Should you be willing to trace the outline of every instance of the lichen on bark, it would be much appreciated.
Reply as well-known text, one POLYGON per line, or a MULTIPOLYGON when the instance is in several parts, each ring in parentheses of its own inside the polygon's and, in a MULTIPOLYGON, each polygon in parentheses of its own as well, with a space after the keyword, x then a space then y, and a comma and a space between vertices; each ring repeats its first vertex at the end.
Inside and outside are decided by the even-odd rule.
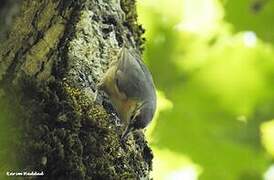
POLYGON ((143 133, 139 132, 133 133, 125 144, 120 143, 120 137, 124 127, 118 118, 108 98, 103 92, 99 92, 99 98, 94 102, 94 94, 96 90, 96 85, 107 69, 110 62, 117 57, 117 53, 124 44, 140 52, 144 41, 142 37, 143 29, 137 23, 135 1, 114 1, 92 0, 43 0, 37 1, 25 0, 22 5, 20 14, 14 23, 8 39, 0 48, 1 57, 0 62, 1 98, 5 99, 8 109, 14 116, 7 117, 13 125, 18 135, 11 143, 16 149, 5 154, 16 153, 17 168, 26 171, 43 171, 47 179, 149 179, 149 173, 152 168, 152 153, 145 140, 143 133))

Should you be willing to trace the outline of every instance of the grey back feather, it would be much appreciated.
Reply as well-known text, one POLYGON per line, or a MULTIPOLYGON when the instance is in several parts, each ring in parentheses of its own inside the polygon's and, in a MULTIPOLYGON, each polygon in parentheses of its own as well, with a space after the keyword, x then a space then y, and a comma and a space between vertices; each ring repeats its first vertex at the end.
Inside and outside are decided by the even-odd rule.
POLYGON ((145 100, 149 99, 149 101, 156 99, 156 97, 154 85, 151 74, 147 68, 143 63, 143 62, 136 57, 135 57, 125 48, 124 47, 120 55, 118 63, 119 63, 116 74, 116 80, 117 86, 119 90, 125 93, 127 97, 135 98, 139 100, 145 100))

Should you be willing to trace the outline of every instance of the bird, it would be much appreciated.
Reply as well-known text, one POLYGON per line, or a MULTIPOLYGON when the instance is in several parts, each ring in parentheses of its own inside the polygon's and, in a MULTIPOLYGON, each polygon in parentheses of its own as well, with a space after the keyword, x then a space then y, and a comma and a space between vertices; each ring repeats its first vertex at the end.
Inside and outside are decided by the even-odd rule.
POLYGON ((118 116, 125 125, 126 127, 121 137, 122 140, 126 140, 130 132, 143 129, 151 122, 155 113, 157 101, 156 100, 156 92, 155 87, 152 76, 150 72, 141 59, 139 55, 132 53, 127 47, 122 47, 116 59, 111 62, 109 68, 103 76, 98 85, 98 90, 103 90, 108 96, 113 106, 116 111, 118 116))

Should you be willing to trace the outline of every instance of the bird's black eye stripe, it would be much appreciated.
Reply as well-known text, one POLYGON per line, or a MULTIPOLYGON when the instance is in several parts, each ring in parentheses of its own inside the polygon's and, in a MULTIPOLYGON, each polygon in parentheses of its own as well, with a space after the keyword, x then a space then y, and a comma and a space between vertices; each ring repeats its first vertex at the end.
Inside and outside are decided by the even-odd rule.
POLYGON ((118 82, 119 84, 118 79, 115 75, 115 81, 116 85, 119 85, 118 82))
POLYGON ((136 109, 142 109, 142 108, 144 105, 144 103, 140 103, 138 104, 136 109))
POLYGON ((138 104, 137 105, 134 110, 130 118, 132 120, 138 116, 137 113, 140 113, 137 111, 139 111, 142 105, 138 104))

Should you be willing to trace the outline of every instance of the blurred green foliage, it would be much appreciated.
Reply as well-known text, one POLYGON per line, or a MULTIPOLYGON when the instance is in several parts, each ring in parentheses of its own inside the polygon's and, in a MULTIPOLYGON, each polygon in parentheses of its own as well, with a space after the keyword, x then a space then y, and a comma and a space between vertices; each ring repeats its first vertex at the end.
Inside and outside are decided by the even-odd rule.
POLYGON ((273 37, 274 27, 272 21, 274 14, 273 8, 274 2, 264 0, 244 1, 232 0, 219 1, 215 0, 139 0, 138 5, 139 21, 146 28, 146 42, 145 60, 153 75, 159 94, 159 101, 160 107, 153 123, 148 131, 149 139, 155 153, 154 171, 153 175, 155 179, 181 179, 188 180, 197 178, 203 180, 256 180, 263 179, 264 174, 273 161, 273 154, 274 150, 273 143, 274 139, 273 130, 274 124, 266 121, 274 120, 274 60, 273 37), (189 171, 188 167, 194 167, 196 175, 189 171), (173 105, 164 108, 164 104, 168 102, 173 105), (268 127, 263 128, 264 123, 268 123, 268 127))
POLYGON ((224 4, 225 6, 226 14, 225 18, 228 22, 232 23, 235 30, 238 31, 251 30, 257 33, 258 36, 265 41, 272 42, 274 42, 274 37, 273 30, 274 28, 273 17, 274 1, 268 0, 239 0, 241 1, 233 0, 229 0, 224 4))

